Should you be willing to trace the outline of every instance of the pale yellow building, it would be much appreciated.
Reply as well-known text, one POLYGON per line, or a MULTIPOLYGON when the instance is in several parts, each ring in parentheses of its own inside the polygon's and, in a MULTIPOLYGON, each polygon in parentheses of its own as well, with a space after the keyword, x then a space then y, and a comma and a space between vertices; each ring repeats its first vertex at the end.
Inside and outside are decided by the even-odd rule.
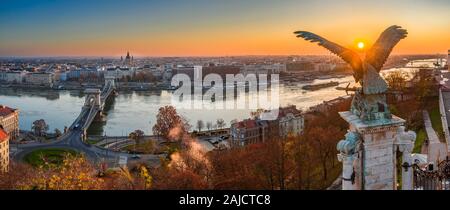
POLYGON ((3 172, 7 172, 9 167, 9 137, 5 131, 4 130, 0 128, 0 173, 3 172))
POLYGON ((32 72, 34 73, 29 73, 25 75, 25 82, 32 85, 36 85, 40 86, 51 87, 53 86, 54 79, 54 75, 52 73, 48 73, 32 72))
POLYGON ((19 111, 18 109, 14 109, 3 105, 0 105, 0 128, 1 128, 7 133, 11 140, 17 140, 19 136, 19 111))

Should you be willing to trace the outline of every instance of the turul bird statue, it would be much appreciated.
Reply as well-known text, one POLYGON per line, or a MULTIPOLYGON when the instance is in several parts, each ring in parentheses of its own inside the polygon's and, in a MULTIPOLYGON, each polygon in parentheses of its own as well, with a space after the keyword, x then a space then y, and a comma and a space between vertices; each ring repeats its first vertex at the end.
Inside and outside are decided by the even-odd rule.
POLYGON ((352 67, 355 81, 361 85, 361 88, 357 88, 352 102, 351 111, 361 119, 365 121, 388 119, 390 119, 391 115, 386 102, 386 93, 388 86, 384 79, 379 74, 380 71, 394 47, 399 41, 407 36, 407 31, 399 26, 393 25, 388 28, 382 33, 373 46, 369 50, 365 52, 365 58, 361 58, 357 52, 339 45, 313 33, 305 31, 297 31, 293 33, 299 37, 311 42, 315 43, 327 49, 338 56, 346 62, 352 67))

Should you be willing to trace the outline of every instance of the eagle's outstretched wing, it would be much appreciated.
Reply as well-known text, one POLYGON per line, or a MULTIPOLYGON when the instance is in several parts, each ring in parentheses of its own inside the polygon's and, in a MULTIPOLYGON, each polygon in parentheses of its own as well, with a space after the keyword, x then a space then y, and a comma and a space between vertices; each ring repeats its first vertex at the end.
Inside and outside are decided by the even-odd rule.
POLYGON ((399 41, 407 36, 407 31, 399 26, 393 25, 385 30, 380 36, 371 49, 366 52, 365 61, 370 64, 379 72, 386 61, 389 55, 394 47, 399 41))
POLYGON ((349 63, 354 71, 354 76, 357 83, 362 77, 363 75, 363 69, 362 62, 358 54, 355 52, 351 50, 329 41, 313 33, 305 31, 297 31, 293 33, 297 35, 297 37, 305 38, 304 39, 313 43, 317 42, 320 46, 324 47, 341 58, 348 63, 349 63))

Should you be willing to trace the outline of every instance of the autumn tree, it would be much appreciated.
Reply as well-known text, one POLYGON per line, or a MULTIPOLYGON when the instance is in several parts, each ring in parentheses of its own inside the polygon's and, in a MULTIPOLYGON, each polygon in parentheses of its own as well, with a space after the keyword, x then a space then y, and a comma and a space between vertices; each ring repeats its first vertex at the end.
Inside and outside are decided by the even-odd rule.
POLYGON ((319 160, 323 176, 323 180, 328 180, 329 164, 334 164, 333 160, 336 153, 336 145, 339 140, 335 138, 337 137, 344 136, 345 132, 336 127, 332 126, 326 127, 317 127, 310 129, 306 135, 310 138, 311 147, 315 151, 317 156, 317 160, 319 160))
POLYGON ((216 151, 210 154, 210 158, 213 169, 212 174, 213 172, 211 183, 214 189, 240 190, 273 189, 273 180, 270 179, 270 171, 268 177, 264 170, 260 169, 259 166, 265 166, 264 161, 261 157, 265 156, 264 151, 264 144, 252 144, 245 147, 234 148, 229 150, 216 151))
POLYGON ((153 126, 152 130, 154 134, 167 138, 169 137, 169 134, 172 129, 177 128, 181 130, 183 132, 187 132, 188 130, 188 125, 189 125, 186 120, 185 120, 177 113, 176 109, 172 106, 165 106, 160 108, 158 113, 157 116, 156 124, 153 126))
POLYGON ((261 158, 262 160, 261 165, 258 166, 263 173, 262 174, 265 178, 267 183, 271 183, 270 184, 271 189, 278 189, 282 190, 287 189, 288 185, 288 177, 290 176, 292 168, 292 160, 290 159, 286 144, 288 142, 283 139, 272 139, 264 143, 263 148, 264 148, 263 152, 264 154, 261 158))
POLYGON ((183 150, 177 151, 171 155, 170 162, 159 168, 155 173, 155 180, 159 180, 159 182, 155 182, 155 189, 208 189, 211 177, 211 164, 206 152, 201 145, 186 135, 183 140, 186 144, 186 148, 183 150))
POLYGON ((294 166, 292 173, 292 180, 291 187, 298 190, 309 189, 312 181, 311 179, 312 175, 312 170, 314 166, 314 159, 313 155, 314 151, 311 147, 305 135, 301 135, 303 136, 298 136, 294 137, 292 136, 288 137, 288 142, 290 142, 288 150, 294 166))
POLYGON ((3 173, 0 172, 0 189, 5 190, 14 190, 28 188, 30 187, 26 187, 27 183, 30 179, 35 177, 36 173, 36 169, 34 168, 30 165, 22 163, 11 162, 8 171, 3 173))
POLYGON ((17 190, 125 190, 136 189, 140 190, 152 188, 152 177, 147 168, 139 167, 135 170, 129 170, 123 167, 120 172, 115 171, 105 172, 107 168, 102 163, 100 166, 91 163, 83 156, 66 155, 61 165, 57 165, 46 162, 41 167, 36 167, 23 163, 12 162, 9 171, 5 173, 0 173, 0 189, 17 190))
POLYGON ((292 160, 289 156, 287 142, 281 140, 275 139, 261 143, 253 144, 228 150, 216 151, 210 155, 213 168, 212 184, 215 189, 225 189, 238 190, 236 189, 255 190, 289 189, 291 173, 292 175, 293 164, 292 160))
POLYGON ((55 128, 54 133, 55 131, 55 135, 56 137, 60 137, 62 135, 61 131, 57 128, 55 128))
POLYGON ((201 132, 201 131, 204 127, 205 126, 203 121, 202 120, 198 120, 196 124, 196 126, 199 132, 201 132))
MULTIPOLYGON (((433 95, 434 94, 436 94, 438 89, 434 82, 434 76, 430 75, 425 72, 418 71, 414 73, 414 78, 419 78, 415 80, 413 88, 418 101, 425 102, 427 101, 423 100, 433 95)), ((422 103, 423 106, 426 103, 422 103)))
POLYGON ((207 122, 206 124, 206 128, 208 129, 209 132, 211 130, 213 126, 212 122, 207 122))
POLYGON ((153 182, 153 177, 149 173, 148 169, 142 165, 137 167, 136 166, 136 170, 131 170, 126 166, 120 167, 118 171, 113 174, 109 175, 109 177, 105 177, 107 182, 105 188, 110 189, 123 189, 138 190, 142 190, 151 189, 153 182))
POLYGON ((159 170, 154 176, 162 181, 155 182, 154 189, 163 190, 186 190, 184 189, 197 190, 208 189, 208 185, 202 177, 196 174, 191 171, 178 171, 171 169, 167 169, 163 170, 159 170))
POLYGON ((88 190, 101 189, 104 187, 103 180, 96 177, 94 166, 89 163, 83 156, 71 156, 69 155, 65 157, 61 166, 45 165, 43 167, 37 168, 35 173, 24 183, 20 183, 17 187, 21 189, 55 190, 88 190))
POLYGON ((40 119, 33 122, 32 129, 36 135, 41 136, 45 135, 48 130, 49 130, 49 126, 47 124, 44 119, 40 119))
POLYGON ((221 118, 219 119, 217 119, 216 124, 219 129, 221 129, 225 127, 226 125, 225 121, 221 118))
POLYGON ((129 134, 129 138, 135 141, 135 145, 139 145, 141 140, 144 136, 144 132, 141 130, 136 130, 134 131, 129 134))
POLYGON ((385 76, 385 80, 387 81, 388 85, 391 90, 400 91, 404 90, 405 89, 407 80, 409 80, 409 77, 407 73, 406 72, 398 71, 394 71, 389 73, 385 76))

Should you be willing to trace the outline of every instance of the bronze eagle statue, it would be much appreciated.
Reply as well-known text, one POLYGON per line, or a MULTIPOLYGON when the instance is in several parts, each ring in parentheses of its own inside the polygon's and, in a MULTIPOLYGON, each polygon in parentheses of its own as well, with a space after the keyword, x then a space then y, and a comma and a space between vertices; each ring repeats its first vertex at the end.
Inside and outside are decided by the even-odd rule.
POLYGON ((399 26, 394 25, 387 28, 380 36, 372 47, 365 54, 365 58, 363 59, 354 51, 339 45, 313 33, 305 31, 298 31, 294 32, 297 36, 311 42, 316 43, 337 55, 351 66, 353 70, 353 75, 356 82, 360 82, 363 94, 379 94, 387 91, 387 84, 381 77, 379 73, 395 45, 402 39, 404 39, 407 35, 407 31, 399 26))

